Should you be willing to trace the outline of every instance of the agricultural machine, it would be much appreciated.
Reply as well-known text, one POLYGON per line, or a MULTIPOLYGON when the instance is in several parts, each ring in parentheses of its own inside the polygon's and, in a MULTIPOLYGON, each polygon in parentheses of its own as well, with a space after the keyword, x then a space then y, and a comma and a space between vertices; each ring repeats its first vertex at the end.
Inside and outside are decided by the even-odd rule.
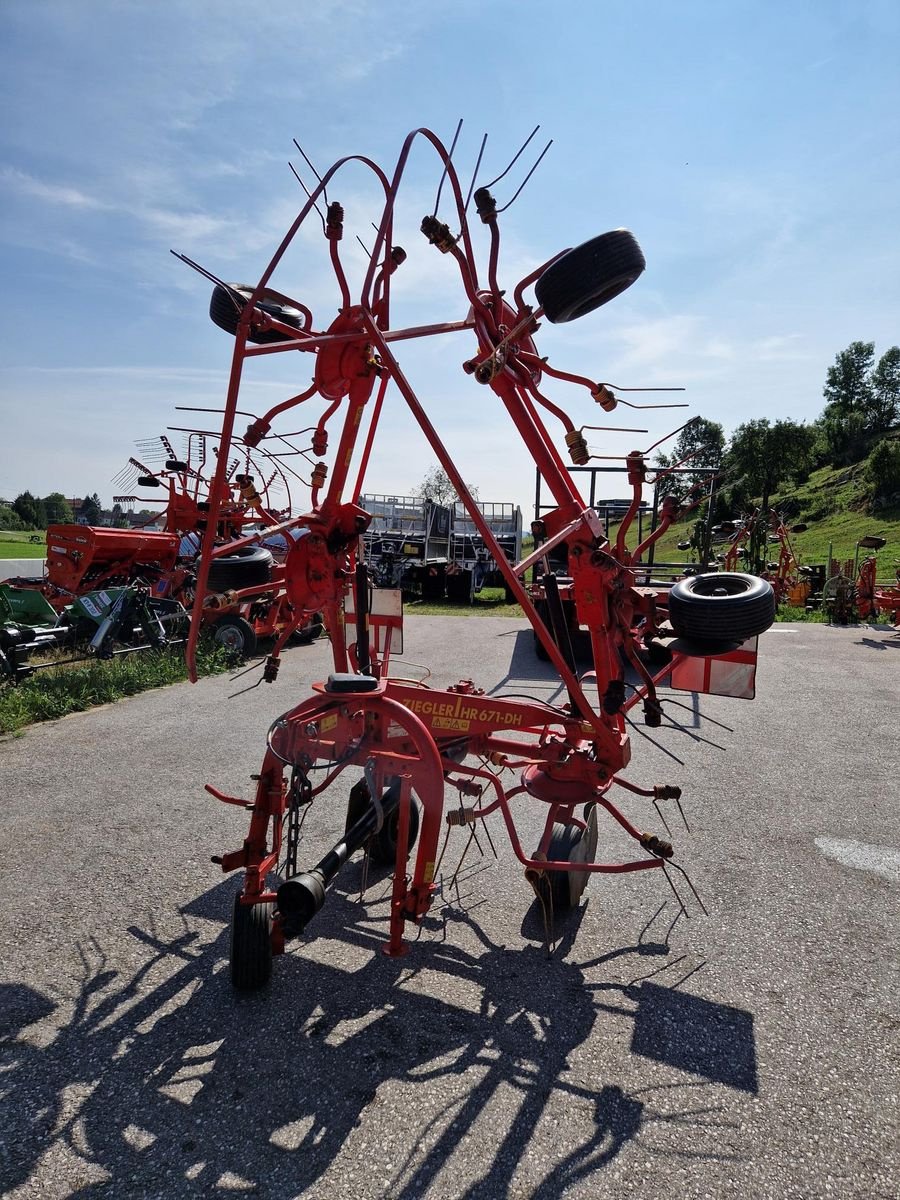
POLYGON ((841 562, 829 557, 829 568, 818 603, 833 624, 844 624, 875 620, 883 614, 894 624, 900 624, 900 569, 896 569, 894 582, 877 581, 878 553, 888 543, 880 536, 866 535, 856 543, 854 558, 841 562))
POLYGON ((0 584, 0 684, 17 683, 40 670, 95 658, 108 658, 150 648, 157 649, 184 639, 188 623, 186 611, 179 601, 154 596, 148 588, 134 584, 85 592, 58 612, 39 589, 0 584))
POLYGON ((736 522, 724 522, 713 528, 713 534, 728 540, 728 546, 720 560, 725 571, 744 570, 768 580, 772 585, 778 604, 785 603, 804 605, 812 589, 809 569, 800 565, 791 542, 791 534, 802 533, 808 527, 804 524, 796 524, 789 528, 780 514, 773 509, 767 511, 758 510, 736 522))
MULTIPOLYGON (((253 358, 296 367, 297 377, 313 381, 251 421, 242 436, 244 445, 272 444, 276 419, 304 405, 323 405, 309 511, 274 527, 293 536, 285 562, 285 587, 297 624, 322 611, 331 637, 332 672, 271 725, 252 801, 206 788, 217 800, 251 810, 249 832, 240 848, 215 858, 223 870, 244 872, 232 916, 231 977, 238 989, 261 987, 287 940, 305 932, 346 859, 359 850, 394 869, 385 951, 394 957, 406 953, 405 929, 425 916, 437 889, 441 829, 473 829, 498 812, 527 879, 549 915, 576 905, 591 874, 660 871, 675 889, 673 844, 628 818, 609 795, 615 787, 639 803, 680 803, 680 789, 668 783, 642 788, 625 777, 631 753, 628 729, 640 712, 650 729, 664 721, 660 685, 752 697, 757 638, 774 620, 774 592, 768 583, 738 572, 698 575, 667 588, 637 586, 633 565, 678 514, 678 500, 667 496, 658 528, 632 550, 626 545, 646 479, 645 451, 632 451, 625 460, 631 500, 613 545, 566 470, 564 451, 576 464, 589 458, 584 431, 545 390, 565 383, 609 413, 621 402, 610 385, 551 366, 533 341, 542 319, 558 325, 586 315, 632 286, 646 265, 634 235, 619 228, 555 255, 508 289, 499 285, 500 213, 491 183, 476 187, 481 154, 466 197, 451 154, 432 132, 419 128, 407 137, 390 176, 366 156, 341 159, 319 179, 256 285, 228 283, 199 268, 213 283, 210 317, 234 335, 234 350, 197 583, 202 595, 220 557, 259 540, 254 533, 220 546, 216 534, 245 368, 253 358), (379 598, 359 549, 371 515, 358 503, 388 387, 405 401, 558 674, 566 699, 561 703, 491 693, 466 678, 437 689, 403 679, 390 665, 401 615, 369 606, 379 598), (463 332, 473 337, 461 374, 506 413, 553 495, 555 507, 542 516, 542 545, 515 563, 508 562, 397 357, 404 341, 463 332), (421 232, 459 285, 462 313, 444 323, 398 327, 391 324, 391 286, 407 255, 395 241, 396 200, 412 146, 423 141, 436 155, 441 178, 433 211, 422 220, 421 232), (321 326, 305 303, 269 286, 287 251, 308 243, 298 230, 318 213, 337 291, 337 314, 321 326), (340 170, 349 162, 371 173, 380 196, 375 238, 353 291, 342 254, 344 210, 331 196, 340 170), (577 670, 552 571, 542 577, 548 620, 539 617, 524 578, 557 545, 566 547, 578 620, 590 632, 592 670, 577 670), (303 870, 301 830, 310 812, 333 801, 338 780, 347 799, 346 832, 321 860, 303 870), (635 843, 635 856, 624 861, 596 861, 600 816, 616 822, 635 843), (513 811, 527 801, 545 813, 543 832, 533 852, 523 846, 513 811), (478 267, 469 210, 472 200, 487 243, 485 272, 478 267), (438 216, 445 184, 452 226, 438 216), (458 798, 445 813, 445 788, 458 798), (653 646, 659 662, 644 662, 653 646)), ((191 662, 203 618, 194 609, 188 655, 191 662)), ((265 679, 275 681, 280 659, 277 645, 265 664, 265 679)))
MULTIPOLYGON (((67 612, 73 602, 93 596, 92 606, 105 603, 96 596, 119 595, 123 588, 133 589, 133 595, 192 609, 196 601, 196 559, 207 522, 211 479, 207 471, 207 447, 211 444, 210 461, 216 463, 216 443, 201 431, 185 431, 186 455, 179 460, 167 435, 140 444, 141 461, 133 457, 115 480, 116 484, 165 490, 164 530, 58 525, 48 527, 46 576, 36 579, 17 578, 7 582, 18 588, 37 591, 61 619, 60 627, 70 628, 67 612)), ((259 638, 279 638, 286 629, 294 631, 293 610, 284 587, 284 568, 287 540, 276 536, 271 547, 241 545, 228 552, 227 547, 251 528, 270 528, 290 512, 289 471, 274 454, 237 446, 222 481, 215 527, 216 544, 227 548, 207 576, 207 590, 200 608, 202 621, 215 640, 243 658, 255 654, 259 638)), ((312 640, 322 628, 316 616, 301 627, 297 640, 312 640)), ((147 502, 137 495, 119 495, 116 502, 147 502)))

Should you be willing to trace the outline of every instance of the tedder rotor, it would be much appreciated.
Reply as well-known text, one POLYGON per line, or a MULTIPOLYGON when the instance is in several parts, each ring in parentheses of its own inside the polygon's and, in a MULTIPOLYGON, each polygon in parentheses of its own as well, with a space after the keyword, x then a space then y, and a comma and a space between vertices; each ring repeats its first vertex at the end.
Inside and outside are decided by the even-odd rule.
MULTIPOLYGON (((224 870, 244 872, 233 914, 230 976, 239 989, 264 985, 287 939, 303 934, 347 858, 361 849, 394 868, 386 953, 404 954, 406 926, 420 922, 435 897, 439 838, 445 826, 474 827, 498 812, 526 877, 550 914, 577 904, 590 874, 670 870, 674 852, 670 842, 632 822, 609 796, 613 788, 655 804, 680 801, 680 788, 665 783, 643 789, 624 777, 631 754, 628 726, 641 708, 647 727, 662 724, 660 685, 752 697, 757 637, 775 618, 772 586, 744 573, 700 574, 673 586, 636 586, 636 569, 644 553, 680 514, 678 500, 667 497, 658 526, 632 550, 626 544, 646 481, 645 451, 633 451, 625 460, 633 500, 611 544, 595 511, 584 503, 562 456, 582 465, 590 456, 583 430, 543 389, 564 384, 612 411, 620 401, 610 385, 556 368, 539 354, 534 338, 542 319, 559 325, 593 312, 632 285, 645 269, 644 255, 631 232, 617 228, 552 257, 507 290, 499 285, 500 212, 489 185, 476 188, 478 164, 469 191, 488 242, 486 270, 478 269, 466 198, 451 154, 431 131, 410 132, 390 176, 366 156, 343 158, 321 177, 255 286, 214 281, 210 315, 234 337, 234 352, 197 584, 201 595, 218 556, 254 536, 217 547, 215 529, 245 371, 250 360, 276 361, 313 382, 254 419, 240 436, 245 446, 269 445, 280 417, 303 404, 324 406, 315 428, 310 510, 273 528, 293 534, 285 565, 285 586, 298 624, 321 612, 330 636, 333 672, 272 724, 252 801, 206 789, 221 801, 250 809, 250 830, 241 848, 215 859, 224 870), (566 702, 488 695, 470 679, 436 689, 391 676, 391 654, 401 617, 372 586, 361 539, 371 517, 358 503, 387 389, 400 393, 559 675, 566 702), (461 373, 508 415, 556 504, 540 519, 539 548, 516 563, 508 562, 397 356, 399 343, 465 331, 474 339, 461 373), (462 317, 444 323, 395 327, 391 320, 391 282, 407 256, 395 240, 396 201, 412 146, 424 140, 437 156, 440 179, 435 209, 420 225, 428 244, 451 261, 463 299, 462 317), (307 304, 269 286, 289 249, 309 244, 297 234, 311 213, 319 214, 337 290, 337 314, 326 327, 317 326, 307 304), (382 196, 360 288, 352 291, 341 255, 344 209, 328 195, 339 172, 350 161, 372 173, 382 196), (338 778, 347 783, 346 833, 319 862, 302 869, 300 828, 338 778), (555 547, 565 549, 578 624, 588 630, 592 666, 578 669, 547 556, 555 547), (627 861, 596 861, 599 817, 615 821, 635 843, 627 861), (512 802, 543 806, 544 830, 533 853, 522 846, 512 802), (540 574, 543 618, 524 577, 535 567, 540 574), (441 191, 446 183, 452 226, 438 217, 441 191), (445 813, 445 787, 468 799, 445 813)), ((277 677, 280 641, 264 666, 267 681, 277 677)), ((195 609, 189 649, 192 658, 201 620, 195 609)))

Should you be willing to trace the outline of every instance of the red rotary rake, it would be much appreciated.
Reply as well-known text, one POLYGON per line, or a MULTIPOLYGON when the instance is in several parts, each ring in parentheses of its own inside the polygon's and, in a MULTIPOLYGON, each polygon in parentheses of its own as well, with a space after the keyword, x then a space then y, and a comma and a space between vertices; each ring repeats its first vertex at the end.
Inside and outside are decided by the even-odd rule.
MULTIPOLYGON (((420 921, 432 902, 442 825, 472 827, 498 811, 526 876, 550 912, 576 905, 590 874, 663 870, 671 884, 671 843, 634 825, 608 796, 613 786, 656 803, 681 800, 679 787, 640 788, 622 776, 631 756, 627 725, 640 705, 648 727, 662 724, 661 684, 751 696, 757 637, 775 618, 771 586, 744 574, 697 575, 671 587, 637 584, 641 556, 678 514, 678 502, 668 497, 658 528, 631 551, 626 544, 646 479, 645 453, 634 450, 626 459, 633 500, 612 545, 596 513, 584 504, 545 420, 559 422, 566 448, 576 465, 590 458, 583 430, 541 389, 555 380, 583 389, 608 413, 619 401, 610 385, 557 369, 538 353, 534 338, 541 318, 559 324, 586 315, 627 289, 645 269, 644 257, 632 233, 618 228, 555 256, 505 292, 498 280, 500 212, 489 185, 475 188, 478 164, 469 191, 488 240, 486 274, 479 276, 466 199, 451 155, 432 132, 420 128, 407 136, 391 177, 366 156, 342 159, 321 177, 255 287, 214 281, 212 320, 235 335, 234 353, 198 582, 200 594, 222 548, 215 545, 215 527, 245 366, 250 359, 300 354, 300 375, 313 371, 313 383, 250 422, 242 441, 253 447, 276 435, 272 426, 281 415, 318 399, 326 406, 315 427, 310 511, 281 525, 298 532, 285 563, 285 585, 299 623, 322 611, 330 636, 335 671, 272 725, 252 802, 207 789, 220 800, 251 809, 249 833, 241 848, 216 859, 224 871, 243 870, 243 887, 234 904, 231 950, 231 979, 240 989, 262 986, 287 938, 303 933, 345 860, 360 848, 394 868, 387 953, 402 955, 406 923, 420 921), (470 680, 437 690, 391 677, 390 653, 399 617, 379 615, 360 547, 370 516, 357 504, 388 386, 400 392, 527 617, 566 690, 565 704, 487 695, 470 680), (508 563, 394 352, 399 342, 471 330, 476 345, 462 372, 504 407, 557 505, 541 519, 539 549, 516 564, 508 563), (394 328, 390 319, 392 277, 407 255, 393 240, 397 195, 412 146, 420 138, 434 148, 441 171, 438 199, 420 229, 437 252, 454 260, 468 313, 444 324, 394 328), (320 198, 327 207, 322 223, 338 292, 338 313, 326 329, 317 329, 306 305, 268 287, 271 278, 320 198), (344 210, 327 195, 338 172, 348 161, 365 166, 384 190, 375 243, 354 299, 340 255, 344 210), (345 836, 310 870, 299 867, 300 826, 339 776, 349 785, 345 836), (565 546, 578 622, 589 631, 593 669, 579 673, 561 609, 558 580, 546 566, 541 581, 546 620, 537 613, 524 576, 555 548, 565 546), (631 836, 641 853, 627 862, 596 862, 598 815, 605 813, 631 836), (543 833, 533 854, 522 848, 513 803, 526 796, 547 810, 543 833), (436 215, 445 182, 451 197, 453 229, 436 215), (445 787, 468 801, 444 811, 445 787), (326 464, 330 423, 338 425, 336 449, 326 464), (418 836, 411 875, 406 865, 418 836), (367 431, 363 418, 374 395, 367 431)), ((266 664, 265 678, 276 678, 278 646, 266 664)), ((193 653, 200 624, 195 611, 189 653, 193 653)))

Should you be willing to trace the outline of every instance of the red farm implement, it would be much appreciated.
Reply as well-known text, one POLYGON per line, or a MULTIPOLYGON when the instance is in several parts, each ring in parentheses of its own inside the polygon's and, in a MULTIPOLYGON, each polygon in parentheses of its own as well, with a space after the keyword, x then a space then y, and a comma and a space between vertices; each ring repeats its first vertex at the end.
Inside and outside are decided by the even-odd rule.
POLYGON ((894 624, 900 623, 900 569, 896 570, 894 581, 879 580, 877 576, 878 568, 878 553, 887 543, 885 538, 868 534, 857 541, 854 557, 843 562, 830 558, 828 573, 823 586, 820 603, 829 620, 836 624, 846 624, 861 621, 875 621, 884 616, 894 624))
POLYGON ((745 570, 769 581, 775 593, 777 604, 786 603, 800 606, 804 605, 812 589, 807 573, 800 565, 791 541, 791 534, 805 532, 806 525, 800 523, 789 528, 780 514, 773 509, 767 511, 758 510, 736 522, 724 522, 713 529, 713 534, 728 540, 727 548, 719 558, 725 571, 745 570))
MULTIPOLYGON (((192 609, 196 604, 196 562, 210 507, 211 476, 206 472, 207 461, 216 464, 216 441, 204 431, 186 431, 185 459, 179 459, 166 435, 139 444, 142 461, 132 457, 115 481, 118 485, 165 491, 162 513, 146 518, 145 525, 162 523, 165 529, 92 527, 73 524, 48 527, 46 575, 40 579, 15 579, 15 586, 39 590, 58 613, 89 594, 133 586, 148 590, 153 602, 173 601, 192 609)), ((216 545, 224 551, 208 574, 200 610, 201 621, 219 642, 245 658, 255 652, 259 638, 277 639, 296 630, 293 607, 286 593, 284 560, 289 542, 283 535, 275 535, 271 545, 234 544, 250 530, 264 530, 279 524, 290 512, 291 492, 287 469, 268 451, 252 450, 233 438, 232 455, 223 478, 217 483, 219 500, 214 528, 216 545)), ((322 629, 317 617, 302 624, 300 636, 310 640, 322 629)), ((153 503, 137 495, 116 496, 117 503, 153 503)))
MULTIPOLYGON (((451 156, 434 134, 421 128, 408 135, 391 176, 366 157, 341 160, 324 174, 254 287, 214 280, 211 319, 234 335, 234 350, 198 580, 201 594, 219 557, 234 547, 217 545, 215 533, 245 368, 257 358, 314 380, 248 424, 244 445, 272 444, 277 419, 300 405, 320 406, 309 511, 282 523, 281 531, 296 530, 285 561, 285 587, 298 623, 322 611, 331 637, 333 672, 271 726, 252 802, 207 789, 221 801, 251 809, 249 833, 240 848, 217 859, 224 871, 243 870, 243 886, 233 911, 231 974, 240 989, 263 985, 286 939, 301 934, 326 899, 327 888, 349 856, 361 849, 394 867, 387 953, 405 953, 404 927, 421 921, 435 896, 439 838, 445 825, 473 827, 498 812, 527 878, 550 913, 576 905, 590 874, 662 871, 673 886, 673 846, 628 818, 609 795, 613 788, 655 804, 681 799, 676 786, 638 787, 623 775, 631 756, 628 725, 641 709, 649 727, 662 724, 661 684, 752 697, 757 637, 775 618, 772 587, 743 573, 698 575, 667 588, 637 585, 632 565, 679 511, 677 499, 668 497, 659 527, 632 551, 625 542, 643 498, 645 453, 631 452, 626 463, 632 499, 612 545, 595 511, 584 503, 562 456, 584 463, 589 455, 583 431, 543 389, 566 385, 610 411, 620 402, 610 385, 556 368, 540 355, 534 340, 541 319, 561 324, 590 313, 632 285, 645 268, 644 257, 632 233, 618 228, 555 256, 506 290, 499 284, 500 212, 488 185, 469 189, 487 242, 485 272, 479 272, 464 192, 451 156), (388 387, 404 400, 559 676, 566 700, 560 704, 486 693, 471 680, 433 689, 391 677, 391 645, 398 617, 370 612, 370 580, 360 547, 371 517, 358 503, 388 387), (509 563, 395 353, 406 340, 464 332, 474 340, 461 372, 506 414, 544 479, 556 506, 542 516, 542 547, 518 562, 509 563), (435 152, 440 176, 437 201, 420 228, 435 253, 446 257, 462 295, 462 316, 444 323, 396 327, 391 322, 392 280, 407 256, 395 241, 396 200, 411 149, 420 140, 435 152), (287 251, 309 243, 296 235, 322 199, 322 227, 337 290, 337 314, 327 327, 318 327, 307 304, 269 286, 287 251), (372 173, 380 194, 374 242, 353 292, 341 257, 344 210, 328 196, 341 169, 350 162, 372 173), (541 578, 548 620, 540 619, 524 574, 556 546, 565 546, 578 622, 589 631, 592 667, 577 670, 553 573, 541 578), (349 798, 345 836, 316 865, 300 869, 300 826, 339 778, 349 798), (596 861, 599 817, 612 819, 633 839, 636 853, 625 861, 596 861), (542 836, 533 852, 522 846, 513 808, 528 798, 546 813, 542 836), (437 216, 445 184, 453 228, 437 216), (468 800, 444 813, 447 787, 468 800), (406 862, 418 837, 411 872, 406 862), (336 427, 327 463, 330 424, 336 427)), ((278 647, 266 664, 265 678, 277 676, 278 647)), ((194 610, 189 656, 199 634, 200 614, 194 610)))

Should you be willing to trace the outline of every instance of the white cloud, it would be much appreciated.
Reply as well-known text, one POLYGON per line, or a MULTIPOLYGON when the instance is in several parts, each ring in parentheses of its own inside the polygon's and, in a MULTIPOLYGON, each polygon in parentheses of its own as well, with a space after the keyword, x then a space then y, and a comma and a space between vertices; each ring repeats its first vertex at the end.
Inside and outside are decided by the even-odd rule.
POLYGON ((0 171, 0 179, 12 189, 20 194, 44 201, 50 204, 85 210, 104 210, 109 207, 107 203, 87 194, 78 188, 55 183, 46 183, 19 169, 7 167, 0 171))

